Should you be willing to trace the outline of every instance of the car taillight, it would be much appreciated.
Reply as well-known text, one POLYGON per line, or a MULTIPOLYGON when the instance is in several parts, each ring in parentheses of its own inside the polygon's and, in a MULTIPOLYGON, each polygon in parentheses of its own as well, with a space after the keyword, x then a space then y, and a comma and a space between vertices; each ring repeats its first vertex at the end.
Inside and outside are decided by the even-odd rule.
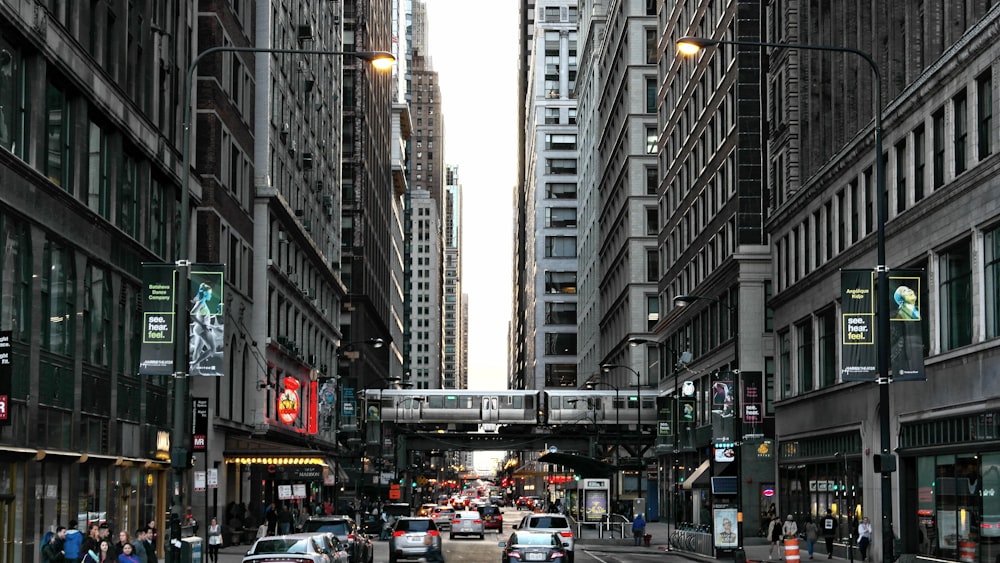
POLYGON ((484 522, 480 519, 476 519, 472 522, 475 524, 481 524, 484 522))
POLYGON ((354 541, 355 539, 355 538, 354 534, 348 534, 347 537, 348 541, 354 541))
POLYGON ((508 557, 514 559, 521 559, 522 556, 521 556, 520 552, 516 551, 511 551, 508 553, 508 557))
POLYGON ((573 536, 573 532, 571 531, 565 530, 559 532, 560 536, 565 537, 572 538, 573 536))
POLYGON ((405 532, 401 530, 397 530, 393 532, 393 536, 396 537, 400 537, 405 535, 405 532))
POLYGON ((461 520, 459 519, 455 519, 451 521, 453 522, 451 523, 456 524, 460 524, 461 522, 461 520))
POLYGON ((427 532, 427 535, 434 536, 440 536, 440 532, 437 530, 431 530, 427 532))
POLYGON ((564 552, 555 551, 550 554, 549 560, 563 559, 565 556, 564 552))

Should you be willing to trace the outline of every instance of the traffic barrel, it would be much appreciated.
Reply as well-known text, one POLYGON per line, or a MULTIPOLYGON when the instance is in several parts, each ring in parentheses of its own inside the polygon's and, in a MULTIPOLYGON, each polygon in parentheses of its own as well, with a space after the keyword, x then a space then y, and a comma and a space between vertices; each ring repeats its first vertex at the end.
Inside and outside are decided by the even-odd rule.
POLYGON ((785 558, 788 563, 799 563, 800 559, 799 543, 797 538, 792 538, 784 539, 784 544, 785 558))

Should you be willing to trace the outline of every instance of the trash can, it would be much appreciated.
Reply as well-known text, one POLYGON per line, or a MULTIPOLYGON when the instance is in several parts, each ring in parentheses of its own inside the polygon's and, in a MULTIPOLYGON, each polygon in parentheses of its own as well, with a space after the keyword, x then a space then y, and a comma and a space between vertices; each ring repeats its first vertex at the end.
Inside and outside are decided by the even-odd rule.
POLYGON ((195 536, 181 538, 181 546, 180 559, 179 563, 202 563, 203 559, 202 538, 195 536))

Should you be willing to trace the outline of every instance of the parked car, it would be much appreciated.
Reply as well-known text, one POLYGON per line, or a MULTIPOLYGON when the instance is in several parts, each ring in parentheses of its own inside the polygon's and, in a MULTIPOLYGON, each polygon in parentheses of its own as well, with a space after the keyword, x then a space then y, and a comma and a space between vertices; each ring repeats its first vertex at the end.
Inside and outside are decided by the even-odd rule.
POLYGON ((452 518, 456 512, 456 508, 445 506, 437 506, 431 514, 431 518, 433 519, 439 530, 450 529, 452 518))
POLYGON ((325 532, 314 532, 272 536, 257 539, 242 559, 242 563, 350 563, 350 556, 345 547, 339 543, 334 534, 325 532))
POLYGON ((455 513, 451 521, 449 539, 453 539, 459 535, 478 535, 480 539, 484 539, 484 521, 479 511, 467 510, 465 511, 459 511, 455 513))
POLYGON ((566 563, 572 563, 574 560, 574 536, 570 521, 566 516, 559 514, 534 513, 525 516, 520 523, 513 527, 515 530, 520 531, 524 530, 533 531, 553 532, 559 535, 566 548, 566 563))
POLYGON ((495 529, 502 533, 503 523, 503 514, 499 507, 487 505, 478 508, 478 512, 482 517, 485 529, 495 529))
POLYGON ((426 552, 428 547, 425 543, 425 538, 431 537, 431 544, 440 549, 441 545, 440 533, 433 519, 425 517, 401 517, 394 523, 392 536, 389 541, 389 563, 395 563, 399 560, 414 560, 422 558, 426 552))
POLYGON ((348 516, 316 516, 307 518, 302 527, 304 532, 326 532, 334 534, 339 542, 347 546, 347 550, 350 555, 350 563, 369 563, 373 561, 374 548, 371 537, 366 533, 359 530, 354 520, 348 516))
POLYGON ((505 548, 501 554, 501 563, 511 563, 512 559, 518 562, 537 561, 542 561, 550 563, 566 563, 568 552, 565 545, 558 533, 552 532, 523 530, 513 532, 507 541, 498 542, 498 546, 505 548))

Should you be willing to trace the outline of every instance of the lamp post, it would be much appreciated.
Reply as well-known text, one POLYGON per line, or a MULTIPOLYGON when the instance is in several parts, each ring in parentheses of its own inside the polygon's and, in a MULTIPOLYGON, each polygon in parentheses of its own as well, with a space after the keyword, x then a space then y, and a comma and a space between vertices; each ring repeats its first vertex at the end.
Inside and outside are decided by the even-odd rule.
MULTIPOLYGON (((172 536, 176 526, 179 532, 179 517, 183 508, 184 477, 190 462, 190 452, 186 442, 190 436, 190 401, 188 379, 189 329, 189 277, 190 273, 189 248, 191 152, 191 134, 192 92, 195 72, 200 62, 208 55, 225 52, 308 54, 353 57, 368 61, 378 70, 388 70, 396 59, 391 53, 379 51, 361 51, 353 52, 318 50, 302 50, 223 46, 209 48, 196 55, 189 64, 185 78, 184 89, 182 144, 182 164, 180 190, 180 217, 179 221, 177 267, 182 270, 181 283, 177 283, 175 307, 176 311, 175 332, 177 336, 174 353, 174 373, 175 383, 173 409, 173 425, 171 435, 171 463, 174 478, 170 527, 172 536)), ((167 550, 172 560, 175 550, 167 550)), ((179 536, 170 539, 179 541, 179 536)))
POLYGON ((873 74, 876 96, 874 141, 875 145, 876 195, 876 269, 877 278, 876 301, 876 345, 877 383, 879 387, 879 406, 880 444, 881 456, 889 461, 880 467, 881 483, 881 523, 882 555, 884 559, 891 559, 894 539, 893 533, 891 475, 895 468, 895 461, 891 454, 890 416, 889 371, 889 310, 890 296, 886 261, 885 226, 887 215, 887 195, 885 189, 885 173, 883 156, 883 109, 881 89, 881 75, 878 65, 869 53, 849 47, 807 44, 747 41, 730 41, 691 37, 684 37, 677 41, 677 50, 684 55, 694 55, 703 48, 724 44, 739 46, 782 48, 846 53, 861 57, 869 66, 873 74))
POLYGON ((643 499, 643 489, 642 482, 644 479, 645 466, 643 460, 644 456, 643 443, 642 415, 641 415, 643 403, 641 394, 641 390, 644 386, 641 381, 641 376, 638 370, 622 364, 602 364, 601 368, 604 373, 608 373, 612 369, 624 369, 633 373, 636 377, 637 405, 637 422, 638 444, 637 451, 640 463, 637 495, 639 499, 643 499))

